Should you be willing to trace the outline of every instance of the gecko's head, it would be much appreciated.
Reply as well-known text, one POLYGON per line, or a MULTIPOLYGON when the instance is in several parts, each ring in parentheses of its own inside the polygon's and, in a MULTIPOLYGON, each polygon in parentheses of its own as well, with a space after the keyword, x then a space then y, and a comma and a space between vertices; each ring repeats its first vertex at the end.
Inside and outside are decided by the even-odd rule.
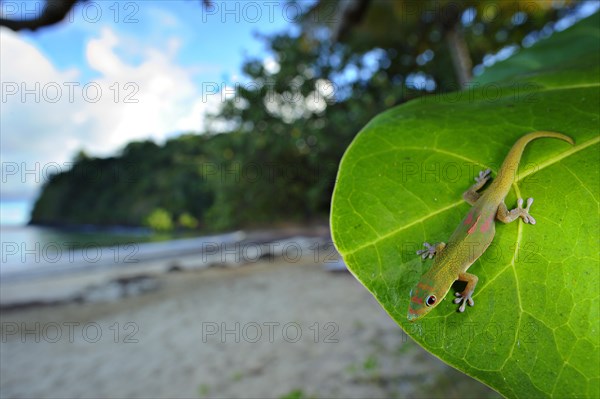
POLYGON ((443 298, 444 294, 435 289, 433 281, 423 276, 410 293, 410 300, 407 317, 409 321, 413 322, 429 313, 432 309, 440 303, 443 298))

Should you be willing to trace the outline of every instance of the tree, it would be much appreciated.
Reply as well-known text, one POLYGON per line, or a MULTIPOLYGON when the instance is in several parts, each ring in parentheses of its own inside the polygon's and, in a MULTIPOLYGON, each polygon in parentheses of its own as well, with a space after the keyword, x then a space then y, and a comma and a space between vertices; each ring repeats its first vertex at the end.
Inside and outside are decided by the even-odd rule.
POLYGON ((393 49, 404 58, 403 63, 413 69, 421 69, 426 73, 436 76, 446 75, 444 81, 435 81, 445 89, 450 82, 461 89, 472 80, 472 67, 481 61, 486 54, 493 53, 510 44, 519 44, 526 34, 542 27, 548 22, 567 12, 573 1, 567 1, 558 6, 548 1, 538 1, 414 0, 320 0, 305 16, 303 22, 306 34, 318 27, 326 27, 333 41, 349 43, 358 50, 367 50, 375 47, 393 49), (454 70, 454 75, 444 74, 443 70, 454 70))

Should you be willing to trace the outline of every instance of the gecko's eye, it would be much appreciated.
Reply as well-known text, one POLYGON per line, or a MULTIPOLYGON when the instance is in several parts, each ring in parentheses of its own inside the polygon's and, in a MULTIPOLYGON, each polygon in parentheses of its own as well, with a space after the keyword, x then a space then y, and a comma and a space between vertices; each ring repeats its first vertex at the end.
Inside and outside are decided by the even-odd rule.
POLYGON ((430 295, 426 298, 425 302, 427 306, 432 306, 436 303, 437 299, 435 295, 430 295))

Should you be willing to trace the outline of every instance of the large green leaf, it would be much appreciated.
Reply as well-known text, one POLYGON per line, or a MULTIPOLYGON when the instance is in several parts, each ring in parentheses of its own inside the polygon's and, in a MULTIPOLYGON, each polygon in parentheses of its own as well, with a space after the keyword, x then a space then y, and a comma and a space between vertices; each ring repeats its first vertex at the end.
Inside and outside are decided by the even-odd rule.
POLYGON ((600 20, 596 14, 565 31, 556 34, 490 70, 477 81, 482 85, 474 90, 418 99, 377 116, 359 133, 342 159, 333 198, 331 224, 335 243, 352 273, 364 284, 396 322, 422 346, 446 362, 510 397, 600 397, 599 208, 599 132, 600 20), (425 242, 445 241, 470 207, 460 198, 480 169, 491 168, 494 176, 510 147, 523 134, 538 130, 558 131, 574 137, 576 146, 554 139, 537 139, 526 148, 514 186, 506 201, 509 208, 516 206, 517 197, 535 197, 531 212, 537 220, 536 226, 518 222, 497 225, 495 243, 468 270, 480 278, 474 296, 476 305, 459 314, 451 296, 457 284, 437 308, 415 323, 407 321, 409 292, 432 261, 422 261, 414 253, 425 242), (492 84, 493 76, 505 79, 492 84))

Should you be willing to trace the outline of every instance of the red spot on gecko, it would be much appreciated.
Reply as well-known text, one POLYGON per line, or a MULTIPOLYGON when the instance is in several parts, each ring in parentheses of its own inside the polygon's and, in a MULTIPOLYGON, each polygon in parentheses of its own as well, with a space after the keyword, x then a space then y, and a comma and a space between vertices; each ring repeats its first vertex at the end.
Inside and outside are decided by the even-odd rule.
POLYGON ((494 217, 494 215, 491 216, 491 217, 487 219, 481 227, 480 231, 482 232, 486 232, 490 229, 492 221, 494 217))
POLYGON ((476 220, 475 222, 467 232, 469 234, 471 234, 475 232, 477 224, 478 223, 481 216, 482 215, 478 215, 476 220))
POLYGON ((422 304, 423 302, 422 298, 415 296, 414 295, 411 299, 411 301, 417 303, 422 304))
POLYGON ((472 221, 473 217, 473 216, 472 212, 470 212, 467 217, 468 218, 464 221, 464 225, 470 225, 472 221))

